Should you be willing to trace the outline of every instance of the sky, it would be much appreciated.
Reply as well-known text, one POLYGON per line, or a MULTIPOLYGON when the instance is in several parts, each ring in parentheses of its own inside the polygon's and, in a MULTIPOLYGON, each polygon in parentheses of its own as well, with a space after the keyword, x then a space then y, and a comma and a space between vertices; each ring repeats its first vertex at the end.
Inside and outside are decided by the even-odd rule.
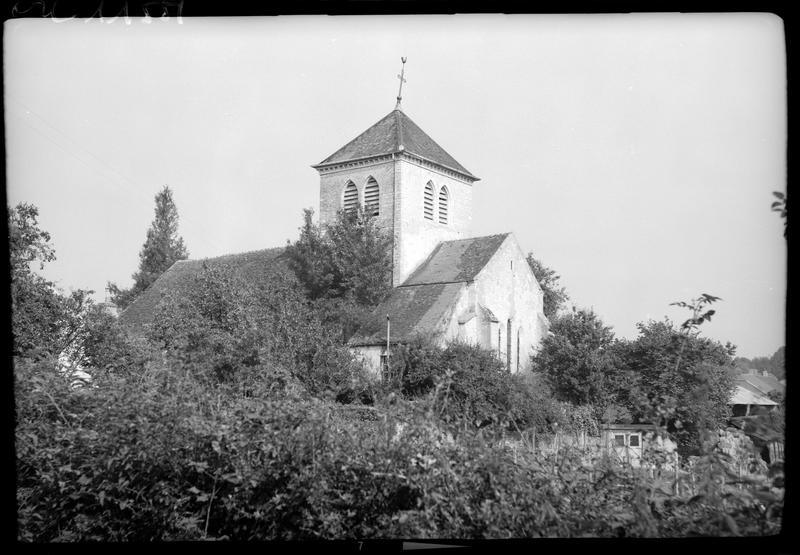
POLYGON ((51 234, 57 257, 42 273, 65 291, 88 287, 103 301, 107 281, 128 287, 154 211, 154 196, 165 184, 171 188, 180 216, 180 232, 193 259, 284 245, 297 237, 304 207, 318 208, 319 176, 312 167, 390 112, 395 106, 401 55, 407 57, 402 110, 479 180, 474 186, 473 236, 513 232, 524 249, 558 272, 574 306, 593 309, 621 337, 636 338, 638 323, 668 317, 679 324, 690 315, 669 303, 707 293, 720 297, 713 321, 702 326, 704 335, 737 345, 739 357, 769 356, 785 342, 786 249, 782 220, 770 208, 773 191, 786 191, 786 68, 783 21, 773 14, 716 14, 309 16, 77 20, 15 19, 4 22, 4 81, 7 204, 31 203, 39 207, 39 225, 51 234))

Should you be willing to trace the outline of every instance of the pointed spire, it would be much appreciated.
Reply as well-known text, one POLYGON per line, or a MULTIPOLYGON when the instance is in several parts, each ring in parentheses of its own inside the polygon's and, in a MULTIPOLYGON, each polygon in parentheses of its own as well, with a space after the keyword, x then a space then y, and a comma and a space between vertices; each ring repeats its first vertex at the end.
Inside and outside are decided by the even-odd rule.
POLYGON ((407 81, 404 78, 404 66, 406 62, 406 57, 401 57, 402 64, 401 69, 401 73, 397 76, 400 81, 399 89, 397 99, 397 103, 394 110, 401 110, 402 90, 402 84, 407 81))

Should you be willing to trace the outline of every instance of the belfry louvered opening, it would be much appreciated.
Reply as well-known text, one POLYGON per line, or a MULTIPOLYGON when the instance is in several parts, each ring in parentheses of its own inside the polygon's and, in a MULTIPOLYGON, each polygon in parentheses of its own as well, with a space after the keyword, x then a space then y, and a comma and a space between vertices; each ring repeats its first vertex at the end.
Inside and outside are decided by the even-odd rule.
POLYGON ((444 224, 448 224, 448 192, 446 187, 442 187, 439 193, 439 223, 444 224))
POLYGON ((424 194, 424 218, 429 220, 433 220, 434 192, 434 188, 432 183, 428 182, 425 187, 424 194))
POLYGON ((365 212, 371 216, 379 216, 379 187, 377 181, 371 177, 368 180, 365 190, 364 197, 365 212))
POLYGON ((358 195, 358 191, 356 185, 352 182, 348 182, 346 186, 344 191, 343 204, 343 208, 345 212, 352 212, 356 210, 358 206, 359 202, 358 195))

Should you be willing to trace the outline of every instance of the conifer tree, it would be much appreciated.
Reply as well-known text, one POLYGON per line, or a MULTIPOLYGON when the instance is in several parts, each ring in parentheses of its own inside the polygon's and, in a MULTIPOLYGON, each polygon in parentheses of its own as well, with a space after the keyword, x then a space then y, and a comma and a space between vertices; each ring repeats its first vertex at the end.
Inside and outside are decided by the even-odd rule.
POLYGON ((147 232, 147 236, 139 255, 140 261, 138 271, 132 275, 135 284, 129 289, 120 289, 116 284, 109 282, 107 288, 111 296, 112 301, 122 310, 126 307, 176 261, 188 258, 188 253, 182 238, 178 234, 178 213, 169 186, 165 186, 155 197, 155 217, 147 232))

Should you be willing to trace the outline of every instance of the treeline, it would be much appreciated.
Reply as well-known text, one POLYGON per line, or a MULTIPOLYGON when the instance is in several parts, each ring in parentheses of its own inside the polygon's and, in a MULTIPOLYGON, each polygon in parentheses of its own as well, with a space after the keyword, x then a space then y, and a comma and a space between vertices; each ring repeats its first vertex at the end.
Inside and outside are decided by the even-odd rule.
POLYGON ((785 379, 786 375, 785 370, 785 346, 781 346, 769 357, 754 357, 752 360, 745 357, 738 357, 733 361, 739 372, 745 372, 751 370, 765 371, 771 373, 778 379, 785 379))

